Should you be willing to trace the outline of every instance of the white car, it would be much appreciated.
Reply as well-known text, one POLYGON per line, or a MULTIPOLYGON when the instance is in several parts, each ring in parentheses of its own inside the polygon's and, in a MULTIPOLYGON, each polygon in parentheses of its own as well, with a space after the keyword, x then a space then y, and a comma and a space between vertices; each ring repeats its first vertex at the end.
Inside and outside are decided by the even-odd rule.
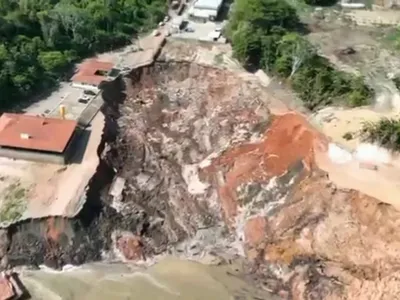
POLYGON ((90 98, 90 96, 83 93, 82 93, 78 100, 79 103, 81 103, 85 104, 89 102, 90 98))

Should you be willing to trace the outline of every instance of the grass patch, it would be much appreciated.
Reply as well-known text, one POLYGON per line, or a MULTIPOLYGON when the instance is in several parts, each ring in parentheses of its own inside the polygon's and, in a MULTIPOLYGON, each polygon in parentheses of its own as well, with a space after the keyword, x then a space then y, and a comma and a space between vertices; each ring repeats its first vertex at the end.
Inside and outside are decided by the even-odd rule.
POLYGON ((4 192, 4 196, 3 201, 0 208, 0 222, 8 222, 15 221, 21 218, 23 213, 25 210, 27 205, 26 196, 27 193, 25 188, 21 187, 20 182, 16 182, 7 187, 4 192))

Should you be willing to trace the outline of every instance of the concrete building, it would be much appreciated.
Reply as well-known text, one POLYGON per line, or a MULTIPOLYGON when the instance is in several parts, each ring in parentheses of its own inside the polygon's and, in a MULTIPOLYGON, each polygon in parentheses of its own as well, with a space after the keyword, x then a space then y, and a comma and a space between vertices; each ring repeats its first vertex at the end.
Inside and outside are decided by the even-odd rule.
POLYGON ((116 76, 110 76, 111 71, 113 70, 114 64, 109 62, 105 62, 99 61, 95 59, 88 59, 83 62, 78 68, 77 72, 72 78, 72 86, 83 89, 88 90, 92 90, 98 93, 99 89, 99 85, 104 81, 111 80, 116 76))
POLYGON ((221 9, 223 4, 223 0, 197 0, 189 10, 189 15, 191 18, 205 21, 209 20, 214 21, 217 17, 221 9))
POLYGON ((71 155, 72 145, 77 128, 77 122, 73 120, 69 120, 54 118, 45 118, 31 115, 4 113, 0 118, 0 156, 17 159, 29 160, 43 162, 61 164, 65 164, 71 155))

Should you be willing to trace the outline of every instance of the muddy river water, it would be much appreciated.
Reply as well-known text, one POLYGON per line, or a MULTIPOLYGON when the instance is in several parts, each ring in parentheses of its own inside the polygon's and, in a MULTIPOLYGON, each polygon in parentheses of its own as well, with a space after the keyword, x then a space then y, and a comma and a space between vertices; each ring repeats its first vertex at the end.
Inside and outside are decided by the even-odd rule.
POLYGON ((191 300, 203 299, 212 300, 266 299, 268 300, 279 299, 263 290, 257 289, 239 277, 240 267, 236 264, 216 266, 209 266, 189 261, 180 260, 173 258, 167 258, 147 269, 139 269, 133 270, 122 264, 110 264, 98 263, 57 271, 46 269, 22 272, 21 279, 34 300, 54 300, 58 299, 69 300, 101 300, 118 299, 147 300, 176 300, 180 299, 191 300))

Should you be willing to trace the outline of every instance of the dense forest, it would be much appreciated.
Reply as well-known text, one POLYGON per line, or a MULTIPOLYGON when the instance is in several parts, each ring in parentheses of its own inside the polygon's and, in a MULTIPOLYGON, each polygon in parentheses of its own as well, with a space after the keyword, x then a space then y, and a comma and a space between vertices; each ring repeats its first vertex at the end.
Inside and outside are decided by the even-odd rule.
POLYGON ((34 94, 55 85, 59 77, 67 70, 71 63, 94 52, 108 50, 128 43, 134 35, 153 26, 162 19, 166 11, 166 0, 0 0, 0 36, 1 40, 0 49, 0 108, 13 105, 24 99, 29 98, 34 94))
MULTIPOLYGON (((226 32, 232 43, 234 54, 239 61, 249 69, 263 68, 267 73, 280 76, 288 81, 303 101, 306 107, 313 110, 325 105, 340 104, 354 107, 369 104, 373 93, 365 84, 363 78, 336 70, 328 60, 318 55, 316 50, 303 35, 306 30, 300 21, 295 10, 287 2, 280 0, 236 0, 231 14, 226 32)), ((325 3, 331 1, 321 1, 325 3)), ((314 3, 319 1, 310 1, 314 3)))

